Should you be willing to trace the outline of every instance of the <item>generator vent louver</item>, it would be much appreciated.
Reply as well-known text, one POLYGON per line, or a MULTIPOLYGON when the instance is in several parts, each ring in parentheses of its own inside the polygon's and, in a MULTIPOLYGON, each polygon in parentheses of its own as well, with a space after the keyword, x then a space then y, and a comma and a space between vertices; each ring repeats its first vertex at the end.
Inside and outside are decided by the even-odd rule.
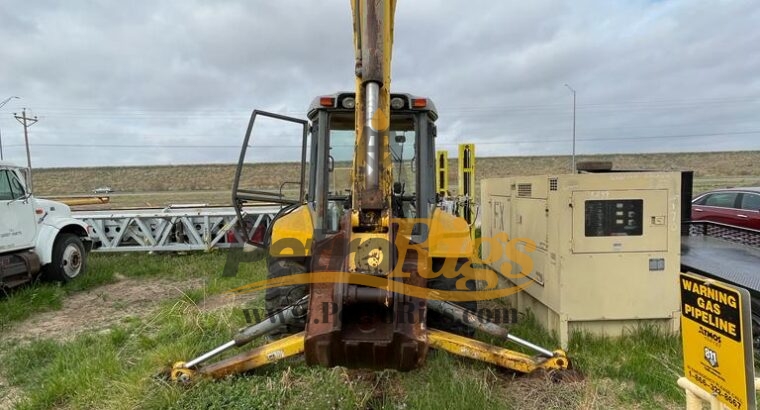
POLYGON ((532 195, 532 184, 528 183, 529 184, 517 184, 518 197, 531 197, 532 195))
POLYGON ((558 189, 558 182, 557 178, 549 178, 549 187, 550 191, 557 191, 558 189))

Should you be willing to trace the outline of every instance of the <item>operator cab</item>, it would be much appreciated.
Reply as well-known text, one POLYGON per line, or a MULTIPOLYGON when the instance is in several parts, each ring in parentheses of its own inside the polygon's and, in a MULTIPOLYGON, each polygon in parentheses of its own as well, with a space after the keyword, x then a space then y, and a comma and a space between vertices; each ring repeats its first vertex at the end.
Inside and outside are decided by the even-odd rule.
MULTIPOLYGON (((343 92, 315 98, 311 104, 307 114, 312 126, 310 157, 309 181, 316 181, 308 186, 308 202, 312 204, 317 214, 317 221, 322 221, 321 228, 330 231, 338 231, 338 222, 346 209, 350 208, 351 202, 353 159, 356 146, 355 117, 355 92, 343 92), (326 177, 325 184, 319 182, 326 177), (320 193, 319 187, 325 187, 320 193)), ((429 218, 429 213, 435 203, 435 186, 434 139, 436 132, 435 121, 438 116, 432 100, 407 94, 391 94, 391 114, 388 138, 392 180, 393 180, 392 215, 397 218, 429 218)))
MULTIPOLYGON (((355 115, 355 92, 341 92, 315 98, 308 109, 306 120, 255 110, 252 114, 239 158, 232 190, 233 203, 240 220, 246 220, 241 208, 244 204, 254 202, 274 203, 284 205, 286 210, 307 203, 314 212, 314 229, 328 233, 338 231, 340 218, 351 205, 353 160, 356 148, 355 115), (275 137, 277 130, 285 127, 298 128, 298 133, 287 132, 287 137, 275 137), (268 170, 284 163, 281 175, 268 170), (301 161, 298 176, 294 173, 294 161, 301 161), (249 156, 260 157, 259 163, 252 163, 249 156), (287 160, 279 160, 286 150, 289 155, 287 160), (286 146, 283 138, 290 138, 286 146)), ((436 203, 435 178, 435 144, 437 112, 431 99, 411 95, 392 93, 390 102, 391 114, 388 136, 390 170, 392 181, 392 216, 396 218, 429 218, 436 203)))

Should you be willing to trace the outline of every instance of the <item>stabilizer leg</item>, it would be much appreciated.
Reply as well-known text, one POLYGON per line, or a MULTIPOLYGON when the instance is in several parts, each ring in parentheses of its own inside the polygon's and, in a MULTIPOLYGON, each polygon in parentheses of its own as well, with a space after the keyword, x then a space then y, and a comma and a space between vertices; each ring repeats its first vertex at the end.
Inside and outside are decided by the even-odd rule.
MULTIPOLYGON (((303 332, 301 333, 300 350, 294 353, 287 354, 297 348, 290 337, 265 345, 254 350, 197 370, 199 365, 230 349, 248 344, 257 337, 264 336, 277 330, 280 326, 289 324, 306 315, 308 310, 308 295, 295 303, 275 313, 261 321, 238 332, 232 340, 187 362, 178 362, 174 364, 170 373, 172 380, 186 382, 192 379, 197 373, 204 374, 211 374, 207 369, 219 369, 218 365, 230 366, 237 369, 238 363, 234 358, 245 363, 244 357, 255 360, 257 350, 274 354, 273 359, 267 362, 272 362, 303 351, 303 332), (281 349, 284 356, 277 358, 281 349), (264 349, 271 345, 273 349, 264 349), (287 340, 287 343, 279 343, 287 340)), ((249 368, 259 367, 259 364, 249 368)), ((233 370, 234 371, 246 371, 245 370, 233 370)))
POLYGON ((237 355, 195 370, 188 368, 181 362, 175 364, 171 372, 171 379, 175 381, 188 382, 199 375, 220 378, 229 375, 245 372, 265 365, 273 363, 285 358, 300 354, 304 351, 305 332, 301 332, 237 355))
POLYGON ((508 330, 496 324, 481 318, 477 314, 452 303, 432 299, 427 302, 429 309, 436 311, 453 320, 460 320, 465 324, 473 328, 528 348, 536 352, 538 356, 534 357, 465 337, 434 329, 428 330, 428 342, 430 346, 458 355, 482 361, 524 373, 530 373, 538 369, 551 370, 564 370, 570 368, 570 363, 565 352, 561 350, 552 351, 510 334, 508 330))
POLYGON ((524 373, 530 373, 538 369, 549 370, 563 370, 568 368, 569 361, 563 351, 555 351, 553 356, 549 358, 537 358, 486 343, 431 328, 428 332, 428 342, 430 346, 457 355, 488 363, 524 373))

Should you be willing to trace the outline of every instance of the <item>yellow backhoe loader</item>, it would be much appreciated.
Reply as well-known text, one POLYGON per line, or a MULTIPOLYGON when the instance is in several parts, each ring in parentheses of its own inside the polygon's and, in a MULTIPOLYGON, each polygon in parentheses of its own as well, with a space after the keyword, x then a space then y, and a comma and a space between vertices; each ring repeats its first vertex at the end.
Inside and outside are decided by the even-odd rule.
POLYGON ((185 382, 197 377, 217 377, 244 372, 303 352, 307 364, 355 368, 411 370, 423 365, 430 347, 525 373, 567 369, 570 363, 564 351, 548 350, 512 335, 508 330, 477 315, 477 301, 497 297, 520 289, 496 289, 495 273, 473 265, 479 242, 471 236, 472 224, 437 207, 435 160, 436 109, 431 99, 391 91, 391 56, 395 0, 352 0, 355 53, 355 91, 324 95, 314 99, 304 120, 261 111, 252 112, 233 186, 233 198, 240 220, 244 220, 243 205, 258 201, 283 204, 282 209, 263 232, 247 233, 252 243, 267 250, 268 282, 257 289, 266 289, 266 306, 270 317, 237 333, 231 341, 192 360, 174 364, 171 377, 185 382), (287 199, 281 195, 241 186, 241 174, 257 119, 263 117, 285 121, 302 127, 301 171, 297 199, 287 199), (472 339, 476 329, 532 349, 536 354, 527 355, 472 339), (213 358, 233 348, 243 346, 263 335, 275 340, 247 352, 211 363, 213 358), (334 178, 336 163, 352 161, 350 178, 334 178))

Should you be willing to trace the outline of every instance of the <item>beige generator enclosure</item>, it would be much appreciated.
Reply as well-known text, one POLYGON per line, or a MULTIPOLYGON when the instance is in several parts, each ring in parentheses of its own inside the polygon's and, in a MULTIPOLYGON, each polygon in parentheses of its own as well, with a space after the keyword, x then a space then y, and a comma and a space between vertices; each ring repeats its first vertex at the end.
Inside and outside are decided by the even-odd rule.
POLYGON ((482 182, 481 231, 483 238, 504 238, 504 232, 510 240, 525 238, 535 243, 535 251, 528 241, 520 241, 511 253, 531 256, 532 266, 522 258, 510 257, 509 250, 493 248, 499 241, 483 240, 483 258, 513 285, 523 286, 523 290, 509 297, 511 305, 521 311, 529 310, 551 331, 556 332, 563 347, 567 347, 569 335, 577 330, 617 337, 626 329, 645 323, 658 325, 669 331, 678 332, 680 307, 677 281, 680 264, 681 174, 677 172, 613 172, 487 179, 482 182))

